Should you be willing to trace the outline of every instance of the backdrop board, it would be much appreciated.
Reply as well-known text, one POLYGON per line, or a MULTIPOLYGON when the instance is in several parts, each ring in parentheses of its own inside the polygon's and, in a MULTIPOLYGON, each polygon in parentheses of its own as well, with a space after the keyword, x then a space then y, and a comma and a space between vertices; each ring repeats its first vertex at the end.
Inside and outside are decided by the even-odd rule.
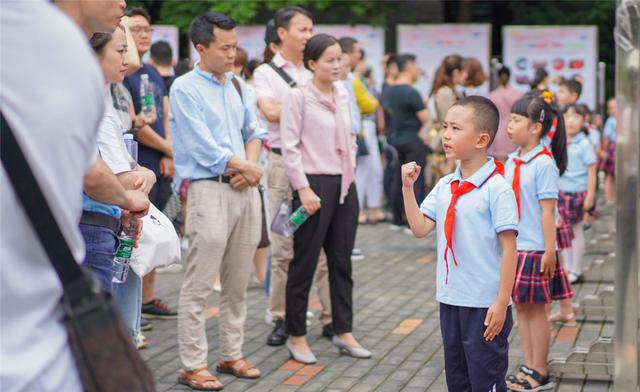
MULTIPOLYGON (((365 25, 357 25, 353 26, 345 25, 314 25, 314 34, 323 33, 330 34, 338 38, 349 36, 356 38, 365 52, 367 61, 373 70, 374 75, 378 88, 381 84, 383 79, 382 60, 384 53, 384 29, 365 25)), ((249 55, 249 59, 255 59, 262 60, 265 45, 264 40, 264 36, 265 26, 262 25, 258 26, 241 26, 237 27, 238 42, 239 46, 246 50, 249 55)), ((199 56, 192 46, 191 55, 192 60, 198 61, 199 56)))
MULTIPOLYGON (((489 62, 491 51, 491 24, 431 24, 407 25, 399 24, 397 32, 397 46, 399 54, 412 54, 416 55, 418 63, 423 72, 423 76, 416 85, 422 95, 426 96, 430 93, 437 68, 446 56, 456 54, 466 57, 474 57, 481 61, 485 74, 489 75, 489 62)), ((477 89, 477 93, 488 95, 489 89, 489 79, 477 89)))
MULTIPOLYGON (((153 31, 152 37, 151 39, 152 43, 160 41, 164 41, 168 42, 171 47, 172 51, 172 56, 174 63, 177 63, 179 55, 179 31, 176 26, 168 25, 152 25, 153 31)), ((148 62, 150 56, 148 52, 143 58, 143 62, 148 62)))
POLYGON ((549 83, 550 90, 556 92, 561 78, 577 78, 583 82, 583 88, 580 102, 587 103, 592 110, 596 108, 596 93, 597 39, 597 26, 504 26, 503 31, 503 51, 504 63, 511 68, 513 85, 524 92, 530 89, 529 82, 533 79, 536 68, 543 68, 550 74, 549 83))

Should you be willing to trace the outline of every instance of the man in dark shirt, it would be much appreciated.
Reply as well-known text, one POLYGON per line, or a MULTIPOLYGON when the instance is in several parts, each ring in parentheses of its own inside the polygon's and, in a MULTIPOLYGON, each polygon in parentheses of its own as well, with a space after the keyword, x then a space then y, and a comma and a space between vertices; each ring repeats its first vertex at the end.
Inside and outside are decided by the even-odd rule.
POLYGON ((156 41, 151 47, 149 64, 153 65, 161 76, 164 81, 167 92, 169 92, 172 83, 175 78, 175 73, 173 65, 173 54, 171 46, 165 41, 156 41))
MULTIPOLYGON (((140 165, 148 168, 156 174, 157 180, 149 195, 149 199, 159 210, 163 210, 171 194, 171 182, 174 174, 174 170, 171 135, 168 125, 169 121, 169 102, 167 90, 163 79, 155 68, 148 64, 143 64, 142 68, 124 80, 123 84, 131 94, 136 115, 141 111, 141 96, 140 91, 141 75, 147 74, 150 82, 153 87, 157 118, 155 123, 145 126, 134 132, 139 143, 138 161, 140 165)), ((125 13, 129 18, 129 25, 140 59, 150 50, 152 30, 150 16, 144 8, 135 7, 125 13)), ((177 314, 161 301, 155 298, 154 288, 155 278, 155 270, 143 277, 142 314, 147 317, 176 318, 177 314)))
MULTIPOLYGON (((426 160, 427 148, 418 134, 423 125, 428 122, 428 112, 418 90, 411 86, 420 78, 420 70, 416 62, 416 56, 409 54, 397 55, 396 62, 400 71, 395 85, 390 89, 389 97, 391 116, 391 126, 392 132, 389 136, 389 143, 398 151, 398 164, 393 183, 393 219, 391 228, 398 231, 404 224, 404 208, 401 188, 402 184, 399 169, 402 164, 414 161, 423 168, 426 166, 426 160)), ((423 200, 425 196, 425 187, 424 176, 421 175, 416 182, 414 189, 417 200, 423 200)))

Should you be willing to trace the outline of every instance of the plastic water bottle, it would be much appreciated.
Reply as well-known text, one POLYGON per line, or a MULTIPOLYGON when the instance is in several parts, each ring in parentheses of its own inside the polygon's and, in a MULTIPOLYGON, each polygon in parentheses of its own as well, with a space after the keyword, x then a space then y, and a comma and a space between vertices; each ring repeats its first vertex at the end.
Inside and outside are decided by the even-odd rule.
POLYGON ((129 154, 136 163, 138 160, 138 145, 137 141, 134 140, 133 134, 129 133, 125 133, 123 136, 125 146, 129 154))
POLYGON ((140 89, 141 103, 141 111, 146 115, 144 116, 155 117, 156 115, 156 110, 153 86, 150 82, 148 74, 142 74, 141 77, 140 89))
POLYGON ((130 265, 136 233, 137 226, 137 222, 135 219, 131 219, 129 229, 123 229, 119 237, 119 244, 113 264, 113 276, 112 281, 115 283, 124 283, 127 277, 130 265))
MULTIPOLYGON (((287 237, 292 237, 297 229, 305 223, 310 216, 303 206, 301 206, 288 216, 288 211, 290 211, 289 202, 288 200, 284 200, 273 223, 271 228, 274 233, 287 237)), ((319 197, 317 201, 320 201, 319 197)))

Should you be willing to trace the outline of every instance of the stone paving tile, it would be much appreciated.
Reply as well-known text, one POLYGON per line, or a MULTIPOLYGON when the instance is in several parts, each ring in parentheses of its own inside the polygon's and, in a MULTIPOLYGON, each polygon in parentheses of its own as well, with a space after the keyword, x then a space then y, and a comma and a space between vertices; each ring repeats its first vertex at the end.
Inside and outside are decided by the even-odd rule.
MULTIPOLYGON (((267 299, 262 288, 253 286, 248 289, 248 313, 245 328, 244 356, 263 371, 263 377, 258 380, 240 380, 228 375, 220 376, 226 391, 344 391, 359 392, 382 391, 446 391, 443 354, 439 326, 438 304, 435 300, 435 236, 431 235, 424 239, 416 239, 403 233, 391 232, 385 224, 359 226, 357 244, 367 259, 353 263, 354 291, 354 334, 373 354, 373 359, 359 360, 339 354, 327 339, 321 337, 321 326, 315 317, 308 329, 309 342, 318 359, 317 367, 303 366, 291 361, 285 347, 269 347, 265 343, 271 329, 265 322, 267 299), (284 385, 289 380, 295 385, 284 385)), ((188 387, 177 385, 177 374, 181 366, 177 349, 175 320, 154 320, 154 330, 145 333, 150 346, 141 352, 155 375, 159 391, 189 391, 188 387)), ((576 300, 610 285, 611 254, 614 250, 613 222, 610 211, 602 207, 600 220, 587 232, 588 248, 587 260, 609 260, 593 269, 594 275, 600 278, 575 286, 576 300)), ((613 324, 604 318, 578 315, 578 327, 553 327, 550 357, 564 357, 576 346, 587 346, 599 336, 613 336, 613 324)), ((217 307, 219 293, 212 293, 207 307, 210 317, 205 324, 209 343, 209 366, 213 371, 219 358, 218 331, 219 311, 217 307)), ((586 378, 579 375, 563 375, 555 391, 581 391, 585 392, 613 390, 611 380, 586 378)), ((172 306, 177 306, 182 272, 159 273, 157 279, 157 295, 172 306)), ((510 337, 510 368, 523 360, 515 326, 510 337)), ((317 299, 311 297, 310 308, 317 316, 319 312, 317 299)))

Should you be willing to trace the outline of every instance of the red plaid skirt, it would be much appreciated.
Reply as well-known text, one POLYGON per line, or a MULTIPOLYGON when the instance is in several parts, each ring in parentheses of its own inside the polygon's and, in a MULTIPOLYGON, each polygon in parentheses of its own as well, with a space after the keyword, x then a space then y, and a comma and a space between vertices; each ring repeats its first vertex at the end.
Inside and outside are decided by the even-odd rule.
POLYGON ((516 277, 512 297, 514 303, 539 304, 548 304, 555 300, 567 299, 573 297, 573 292, 566 273, 560 261, 559 254, 555 253, 557 258, 555 273, 554 277, 550 279, 540 272, 543 251, 518 251, 516 277))
POLYGON ((616 144, 612 142, 610 142, 606 151, 605 158, 600 162, 599 169, 607 174, 615 176, 616 144))
POLYGON ((572 245, 572 241, 575 237, 573 230, 571 226, 568 222, 563 221, 563 224, 557 228, 557 248, 560 250, 570 248, 572 245))
POLYGON ((580 192, 572 193, 560 191, 558 199, 558 210, 564 221, 572 225, 581 222, 584 216, 583 205, 587 192, 580 192))

